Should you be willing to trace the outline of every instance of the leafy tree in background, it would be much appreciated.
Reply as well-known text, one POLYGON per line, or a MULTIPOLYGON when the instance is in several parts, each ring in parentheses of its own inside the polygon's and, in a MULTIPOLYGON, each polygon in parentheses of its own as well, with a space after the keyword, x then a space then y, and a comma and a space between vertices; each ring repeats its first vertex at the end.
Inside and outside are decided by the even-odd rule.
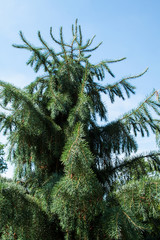
POLYGON ((7 168, 7 166, 4 160, 4 145, 0 144, 0 173, 3 173, 7 168))
POLYGON ((158 116, 160 104, 157 91, 153 91, 138 107, 111 122, 107 118, 107 109, 101 99, 101 93, 105 94, 111 103, 119 99, 125 99, 135 92, 135 88, 130 81, 143 75, 147 69, 141 74, 123 78, 111 84, 106 82, 105 73, 115 77, 108 65, 125 59, 107 60, 94 64, 89 60, 92 52, 101 45, 91 48, 94 37, 84 43, 80 27, 77 22, 72 27, 73 40, 69 44, 65 42, 61 27, 59 40, 54 38, 51 27, 50 34, 53 43, 59 46, 59 52, 55 52, 45 41, 38 31, 41 47, 35 47, 25 39, 24 35, 19 32, 24 45, 14 45, 14 47, 31 51, 31 56, 27 63, 37 73, 40 69, 44 69, 44 75, 38 77, 31 83, 23 89, 19 89, 8 83, 0 81, 1 93, 1 105, 7 113, 0 113, 1 130, 8 136, 9 146, 9 152, 8 159, 15 164, 15 173, 14 180, 10 182, 2 178, 0 182, 0 219, 1 239, 34 239, 73 239, 79 240, 86 239, 140 239, 148 231, 152 231, 152 226, 149 221, 149 217, 158 218, 159 199, 158 194, 160 189, 159 178, 150 176, 153 171, 159 171, 159 152, 150 152, 145 154, 135 155, 138 147, 135 138, 139 133, 143 136, 148 135, 150 130, 154 133, 160 130, 157 119, 152 117, 150 110, 153 110, 158 116), (105 126, 97 125, 97 117, 106 122, 105 126))

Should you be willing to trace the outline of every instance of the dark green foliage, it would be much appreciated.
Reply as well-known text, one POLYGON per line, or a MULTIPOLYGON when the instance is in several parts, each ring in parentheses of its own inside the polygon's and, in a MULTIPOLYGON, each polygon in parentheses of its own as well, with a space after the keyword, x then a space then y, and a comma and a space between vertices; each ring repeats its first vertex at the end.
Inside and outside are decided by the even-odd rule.
POLYGON ((43 209, 42 205, 34 196, 30 196, 22 187, 12 183, 5 181, 1 177, 0 182, 0 193, 1 191, 0 199, 1 203, 0 208, 0 227, 1 231, 2 239, 8 239, 9 231, 11 226, 12 230, 10 234, 11 239, 16 239, 12 236, 17 235, 18 239, 22 239, 26 240, 31 239, 35 240, 52 239, 52 233, 58 240, 60 238, 57 232, 57 228, 55 223, 53 223, 48 219, 48 215, 46 213, 43 209))
POLYGON ((96 65, 91 63, 89 54, 100 46, 91 47, 94 37, 85 43, 82 37, 81 26, 76 25, 72 27, 73 38, 70 44, 64 42, 62 27, 60 31, 60 39, 56 40, 50 28, 50 35, 53 43, 58 45, 61 49, 58 53, 46 43, 38 31, 38 37, 42 46, 35 47, 25 39, 24 35, 19 32, 24 45, 15 45, 13 46, 31 51, 31 56, 27 63, 32 67, 36 73, 42 68, 45 73, 23 89, 19 89, 8 83, 0 81, 1 95, 1 106, 6 110, 0 114, 1 132, 8 134, 9 146, 8 160, 15 163, 15 174, 13 182, 8 182, 1 178, 0 198, 1 214, 0 222, 1 226, 1 239, 48 239, 96 240, 101 239, 139 239, 150 230, 152 234, 154 220, 160 217, 155 212, 159 208, 158 191, 155 187, 159 183, 159 179, 153 178, 154 171, 159 171, 160 161, 158 151, 139 155, 133 155, 138 149, 135 137, 138 133, 148 136, 151 129, 154 133, 160 130, 157 118, 152 116, 150 110, 155 112, 156 116, 160 114, 160 106, 159 99, 155 99, 156 90, 151 95, 135 109, 112 122, 108 122, 106 107, 101 99, 101 93, 106 94, 112 104, 118 98, 124 99, 135 93, 135 88, 130 81, 143 75, 147 69, 141 74, 122 79, 112 84, 103 84, 106 73, 115 77, 108 65, 125 59, 102 61, 96 65), (97 117, 106 122, 106 126, 98 126, 97 117), (141 201, 145 193, 145 200, 141 201))
POLYGON ((4 150, 4 145, 0 144, 0 173, 4 172, 7 168, 7 166, 4 160, 4 152, 3 148, 4 150))

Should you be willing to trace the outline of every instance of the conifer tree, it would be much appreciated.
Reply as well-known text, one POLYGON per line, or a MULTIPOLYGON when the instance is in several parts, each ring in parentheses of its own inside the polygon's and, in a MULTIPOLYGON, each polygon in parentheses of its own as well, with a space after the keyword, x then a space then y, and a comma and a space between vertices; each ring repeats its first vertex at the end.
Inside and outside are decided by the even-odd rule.
POLYGON ((150 131, 155 133, 160 131, 158 119, 160 104, 155 90, 136 108, 111 122, 107 118, 107 109, 101 98, 103 92, 112 104, 119 99, 125 100, 135 93, 135 87, 130 83, 133 79, 141 77, 148 69, 137 75, 123 78, 111 84, 106 79, 107 74, 115 78, 109 66, 110 64, 122 61, 124 58, 116 60, 107 60, 94 64, 90 60, 91 54, 102 44, 92 47, 94 37, 85 42, 81 30, 76 21, 72 28, 72 40, 69 44, 64 41, 62 28, 60 28, 60 37, 58 41, 50 28, 50 34, 53 44, 57 44, 60 48, 60 52, 55 52, 54 48, 49 46, 38 31, 38 36, 41 46, 36 48, 25 37, 21 31, 20 35, 23 45, 14 45, 14 47, 31 51, 31 56, 27 63, 37 73, 41 68, 45 72, 22 90, 4 81, 0 81, 0 105, 6 110, 0 114, 1 131, 8 136, 9 148, 8 160, 15 164, 15 172, 13 181, 8 181, 1 177, 0 186, 0 239, 36 240, 65 239, 79 240, 102 239, 142 239, 144 232, 152 231, 151 226, 148 222, 149 217, 158 217, 157 211, 159 202, 158 198, 160 178, 151 177, 149 173, 160 170, 159 152, 151 152, 139 155, 135 154, 138 148, 135 136, 139 133, 143 136, 149 136, 150 131), (106 123, 103 127, 97 124, 97 117, 106 123), (155 112, 157 119, 152 117, 151 111, 155 112))
POLYGON ((0 144, 0 173, 4 172, 7 168, 7 166, 4 160, 4 145, 0 144))

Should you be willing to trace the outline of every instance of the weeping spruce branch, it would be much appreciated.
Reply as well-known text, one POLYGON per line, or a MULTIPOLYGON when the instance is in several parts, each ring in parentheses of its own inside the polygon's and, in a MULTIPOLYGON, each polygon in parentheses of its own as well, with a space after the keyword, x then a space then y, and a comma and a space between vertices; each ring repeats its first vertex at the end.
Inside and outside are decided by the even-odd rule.
MULTIPOLYGON (((158 189, 159 178, 155 179, 155 173, 159 173, 160 161, 160 152, 151 152, 140 155, 136 154, 138 147, 136 137, 138 133, 149 136, 150 129, 154 133, 160 133, 159 122, 160 109, 159 94, 155 90, 136 108, 125 114, 121 117, 117 116, 117 120, 109 122, 107 116, 107 107, 101 99, 101 93, 105 94, 113 104, 119 98, 125 100, 136 93, 136 87, 131 83, 137 78, 141 77, 147 72, 148 68, 143 72, 137 75, 122 78, 113 83, 107 82, 107 75, 116 78, 109 65, 125 60, 125 58, 113 60, 103 60, 95 64, 90 60, 91 54, 100 47, 101 43, 95 46, 93 45, 95 37, 84 41, 81 28, 76 20, 75 25, 72 25, 72 40, 67 44, 63 36, 63 29, 60 27, 60 35, 58 40, 54 35, 52 28, 50 28, 50 36, 54 46, 50 46, 38 31, 38 37, 40 44, 37 48, 25 38, 24 34, 20 31, 21 45, 12 45, 17 48, 29 51, 31 55, 27 63, 37 74, 41 69, 45 72, 24 88, 20 89, 4 81, 0 81, 0 104, 2 111, 0 115, 0 128, 2 133, 7 136, 9 152, 8 159, 15 164, 14 180, 0 179, 0 238, 4 240, 13 239, 24 240, 65 239, 69 240, 126 239, 145 239, 146 235, 157 240, 155 232, 158 231, 153 222, 159 218, 158 210, 159 206, 158 189), (96 120, 97 116, 107 124, 99 126, 96 120), (59 53, 54 48, 56 43, 60 48, 59 53), (153 118, 150 109, 155 113, 153 118)), ((1 164, 3 161, 3 150, 1 156, 1 164)), ((0 171, 5 168, 0 164, 0 171)))

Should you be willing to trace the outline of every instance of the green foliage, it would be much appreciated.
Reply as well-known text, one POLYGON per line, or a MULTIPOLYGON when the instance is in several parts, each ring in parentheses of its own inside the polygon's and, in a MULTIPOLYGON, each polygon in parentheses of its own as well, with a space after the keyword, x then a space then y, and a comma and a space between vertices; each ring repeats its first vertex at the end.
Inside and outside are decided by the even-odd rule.
POLYGON ((0 144, 0 173, 4 172, 7 168, 7 166, 4 160, 4 145, 0 144))
POLYGON ((115 77, 108 65, 126 59, 100 61, 97 65, 90 62, 90 54, 100 46, 91 47, 94 37, 84 43, 81 28, 76 22, 72 27, 73 40, 69 44, 64 41, 62 27, 60 31, 60 40, 54 38, 51 27, 50 32, 51 40, 60 47, 60 53, 56 51, 46 43, 38 31, 38 37, 42 46, 35 47, 25 39, 24 35, 20 32, 23 45, 14 45, 14 47, 31 51, 31 56, 27 63, 37 73, 41 68, 45 73, 23 89, 19 89, 8 83, 0 81, 0 105, 5 111, 0 114, 0 123, 3 134, 8 136, 9 148, 8 160, 15 163, 15 172, 13 181, 8 181, 2 178, 0 184, 0 239, 48 239, 73 239, 77 240, 102 239, 120 239, 127 240, 143 238, 150 230, 150 236, 154 235, 154 221, 158 219, 159 199, 159 189, 158 184, 160 180, 153 177, 155 172, 159 171, 160 161, 158 152, 151 152, 134 156, 138 148, 135 137, 139 134, 149 136, 149 130, 155 133, 160 131, 158 117, 160 113, 160 103, 155 90, 135 109, 111 122, 107 118, 107 109, 101 99, 102 92, 112 104, 119 98, 124 100, 135 93, 135 88, 130 81, 143 75, 148 69, 142 73, 134 76, 124 78, 112 84, 103 84, 105 73, 115 77), (106 122, 106 126, 98 126, 97 117, 106 122), (153 119, 151 112, 155 112, 153 119))
POLYGON ((10 236, 10 239, 15 239, 14 235, 18 236, 18 239, 52 239, 49 232, 54 233, 58 240, 58 236, 55 224, 52 224, 52 230, 51 227, 51 223, 49 220, 47 215, 43 209, 39 201, 32 196, 28 195, 24 189, 20 186, 11 182, 8 182, 1 178, 0 181, 0 193, 1 191, 0 199, 1 203, 0 208, 0 227, 1 231, 2 239, 8 239, 8 236, 10 236))
POLYGON ((73 134, 66 144, 65 148, 63 152, 61 161, 63 162, 65 171, 65 175, 61 179, 54 188, 53 196, 52 211, 56 213, 59 216, 62 229, 67 230, 68 234, 76 229, 76 238, 84 238, 89 235, 89 231, 88 227, 93 219, 100 214, 102 210, 101 208, 103 196, 102 187, 96 178, 91 168, 91 165, 93 161, 93 157, 90 152, 83 138, 82 127, 81 125, 78 125, 73 133, 73 134))

